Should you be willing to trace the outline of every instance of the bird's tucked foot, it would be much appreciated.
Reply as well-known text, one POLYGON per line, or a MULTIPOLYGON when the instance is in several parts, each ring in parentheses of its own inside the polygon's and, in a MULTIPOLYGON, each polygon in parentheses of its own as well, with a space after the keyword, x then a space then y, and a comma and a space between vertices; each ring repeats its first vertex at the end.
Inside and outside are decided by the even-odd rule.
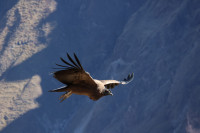
POLYGON ((62 100, 60 102, 64 101, 66 99, 72 95, 72 92, 71 91, 67 91, 66 93, 60 96, 59 100, 62 100))

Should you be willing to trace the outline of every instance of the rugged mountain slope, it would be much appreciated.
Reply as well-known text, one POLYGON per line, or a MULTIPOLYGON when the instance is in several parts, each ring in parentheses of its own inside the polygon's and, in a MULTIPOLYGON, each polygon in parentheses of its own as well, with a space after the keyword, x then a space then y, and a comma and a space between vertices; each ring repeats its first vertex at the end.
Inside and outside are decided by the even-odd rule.
POLYGON ((1 86, 0 97, 0 128, 2 132, 8 133, 35 132, 39 133, 50 132, 100 133, 113 132, 119 133, 123 132, 128 133, 167 133, 171 132, 180 133, 196 133, 200 132, 200 100, 199 96, 200 92, 200 64, 199 60, 200 54, 200 23, 199 10, 200 2, 197 0, 187 0, 165 1, 157 0, 153 1, 149 0, 137 0, 131 1, 127 0, 97 1, 72 1, 64 0, 60 1, 48 0, 27 1, 23 0, 15 1, 0 0, 0 82, 1 86), (63 103, 59 105, 58 98, 59 94, 50 94, 46 91, 62 86, 49 74, 53 71, 54 63, 59 63, 59 56, 66 57, 66 52, 77 53, 85 69, 90 72, 93 77, 99 79, 112 78, 121 79, 131 72, 135 72, 135 79, 131 84, 115 88, 113 97, 106 97, 96 102, 90 101, 87 97, 81 96, 73 96, 63 103))

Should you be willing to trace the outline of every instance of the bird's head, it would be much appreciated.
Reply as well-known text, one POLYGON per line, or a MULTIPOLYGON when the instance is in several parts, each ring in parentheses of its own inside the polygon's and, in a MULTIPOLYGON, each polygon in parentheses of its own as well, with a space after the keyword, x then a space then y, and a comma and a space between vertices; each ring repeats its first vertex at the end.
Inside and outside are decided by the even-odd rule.
POLYGON ((103 94, 103 96, 112 95, 113 96, 112 92, 108 89, 104 89, 103 94))

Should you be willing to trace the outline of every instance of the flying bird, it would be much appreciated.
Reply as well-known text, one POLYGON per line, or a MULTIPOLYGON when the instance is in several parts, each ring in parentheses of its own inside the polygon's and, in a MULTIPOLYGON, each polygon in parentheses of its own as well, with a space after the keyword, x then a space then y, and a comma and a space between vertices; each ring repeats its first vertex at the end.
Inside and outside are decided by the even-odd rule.
POLYGON ((67 54, 68 60, 69 58, 70 63, 66 61, 62 58, 60 58, 63 63, 65 63, 65 65, 61 65, 57 64, 55 64, 61 68, 56 68, 61 70, 54 72, 53 75, 56 79, 64 84, 65 84, 65 86, 57 89, 51 90, 48 92, 65 92, 65 94, 61 95, 59 99, 60 99, 60 102, 62 102, 73 94, 84 95, 88 96, 89 98, 95 101, 99 99, 104 96, 111 95, 113 95, 110 89, 111 89, 120 84, 126 84, 133 80, 133 73, 128 75, 128 77, 121 81, 113 80, 101 80, 93 79, 88 72, 85 71, 82 66, 80 62, 75 53, 74 52, 74 56, 75 60, 74 60, 67 54))

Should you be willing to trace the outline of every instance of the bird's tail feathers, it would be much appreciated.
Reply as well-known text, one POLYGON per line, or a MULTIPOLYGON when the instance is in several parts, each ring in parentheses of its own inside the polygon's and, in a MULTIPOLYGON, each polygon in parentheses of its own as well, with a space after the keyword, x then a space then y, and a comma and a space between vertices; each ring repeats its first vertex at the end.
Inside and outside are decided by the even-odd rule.
POLYGON ((67 90, 67 86, 62 87, 57 89, 51 90, 48 91, 50 92, 66 92, 67 90))

